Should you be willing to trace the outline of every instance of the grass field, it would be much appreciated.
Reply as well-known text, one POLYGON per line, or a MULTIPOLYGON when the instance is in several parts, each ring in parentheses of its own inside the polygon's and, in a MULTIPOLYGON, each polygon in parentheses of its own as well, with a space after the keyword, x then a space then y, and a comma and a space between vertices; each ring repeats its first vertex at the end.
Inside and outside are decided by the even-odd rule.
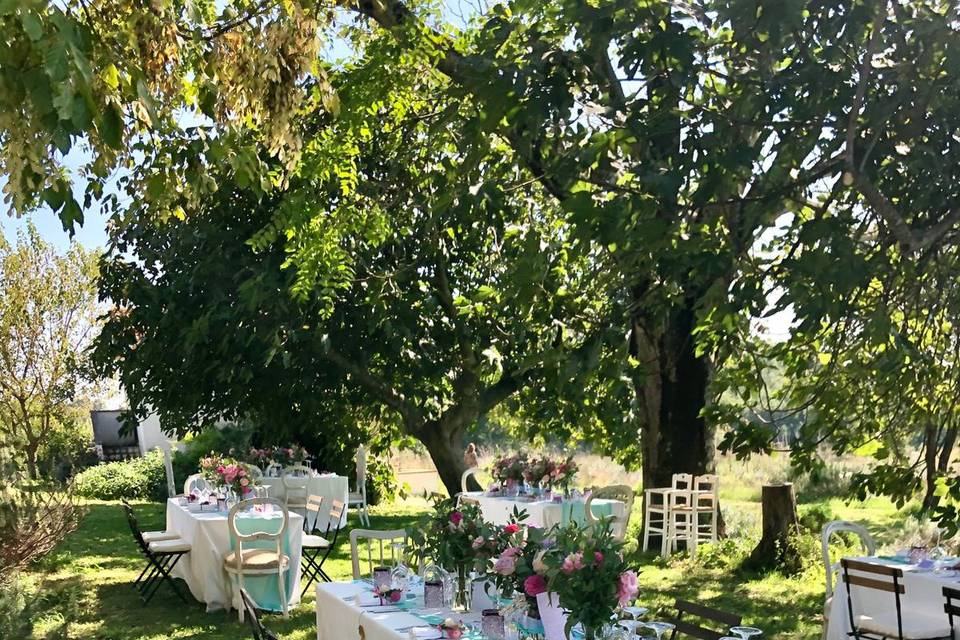
MULTIPOLYGON (((149 606, 143 607, 130 585, 143 566, 117 503, 94 502, 87 505, 87 514, 81 525, 60 547, 31 570, 30 575, 43 584, 41 613, 35 621, 34 636, 120 640, 160 640, 186 638, 234 640, 249 637, 246 628, 239 625, 235 613, 206 613, 200 602, 186 606, 164 586, 149 606)), ((759 528, 759 485, 752 481, 731 483, 720 498, 732 538, 721 544, 703 547, 696 561, 681 555, 667 561, 646 553, 634 555, 641 571, 641 602, 661 614, 667 614, 676 598, 696 600, 743 615, 745 622, 762 628, 770 638, 819 638, 822 623, 823 573, 814 560, 801 575, 787 578, 777 573, 751 575, 738 570, 738 559, 749 550, 759 528)), ((879 499, 850 504, 835 498, 815 503, 829 508, 835 516, 864 522, 884 544, 894 544, 902 519, 890 503, 879 499)), ((315 639, 313 596, 309 595, 286 621, 278 616, 268 616, 268 624, 282 639, 295 640, 315 639)), ((372 509, 372 528, 399 528, 409 526, 426 507, 424 501, 415 499, 372 509)), ((164 524, 163 504, 141 503, 134 505, 145 529, 161 529, 164 524)), ((349 578, 349 546, 345 535, 327 566, 333 578, 349 578)), ((357 524, 351 515, 350 527, 357 524)))

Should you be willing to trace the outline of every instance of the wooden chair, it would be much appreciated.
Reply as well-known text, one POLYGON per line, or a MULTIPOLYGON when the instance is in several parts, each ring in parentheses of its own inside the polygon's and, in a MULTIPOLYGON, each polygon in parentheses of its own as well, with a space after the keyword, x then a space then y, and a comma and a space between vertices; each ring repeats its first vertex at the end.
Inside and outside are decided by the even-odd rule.
POLYGON ((357 507, 360 521, 366 527, 370 527, 367 504, 366 485, 366 466, 367 460, 365 447, 361 444, 357 450, 355 461, 356 465, 356 491, 348 493, 348 507, 357 507))
POLYGON ((309 483, 312 472, 312 470, 304 465, 292 465, 283 469, 282 482, 285 492, 284 501, 288 509, 305 510, 307 503, 309 488, 309 483))
POLYGON ((201 474, 197 473, 188 476, 184 483, 184 495, 190 495, 193 489, 195 488, 201 491, 205 490, 209 491, 211 488, 201 474))
POLYGON ((304 523, 305 531, 302 539, 301 580, 304 584, 301 597, 306 593, 310 585, 319 578, 332 583, 331 577, 323 570, 323 565, 336 545, 340 529, 340 522, 345 506, 342 501, 332 501, 328 519, 322 535, 317 535, 320 530, 319 511, 323 498, 319 496, 309 496, 307 504, 307 515, 314 514, 313 523, 309 524, 309 518, 305 518, 304 523), (334 538, 329 538, 332 529, 334 538))
POLYGON ((592 503, 594 499, 615 500, 623 502, 625 506, 623 517, 611 516, 604 518, 611 521, 613 535, 622 542, 625 538, 635 498, 634 490, 629 485, 612 485, 593 489, 585 504, 585 516, 588 523, 597 523, 600 519, 592 512, 592 503))
POLYGON ((156 593, 161 583, 166 582, 184 603, 190 604, 179 588, 170 573, 181 557, 191 552, 191 545, 175 534, 171 538, 169 532, 143 532, 140 528, 132 508, 127 502, 123 500, 123 507, 127 521, 135 542, 148 563, 133 584, 138 590, 142 601, 145 606, 156 593), (146 534, 153 534, 149 540, 146 534))
POLYGON ((848 611, 851 628, 850 635, 857 639, 864 638, 876 640, 895 638, 899 640, 929 640, 948 637, 952 633, 945 619, 911 611, 909 618, 904 618, 901 603, 901 596, 906 592, 902 583, 903 569, 856 560, 842 559, 841 564, 843 579, 846 586, 848 611), (854 610, 853 586, 892 593, 894 598, 893 609, 887 607, 880 611, 855 615, 854 610))
POLYGON ((252 498, 240 502, 231 508, 228 515, 228 528, 234 550, 224 556, 224 569, 237 579, 239 587, 235 591, 235 605, 239 612, 240 622, 245 618, 242 603, 236 602, 237 594, 244 590, 244 576, 255 575, 259 576, 276 574, 280 601, 284 618, 288 617, 289 601, 286 592, 285 574, 289 569, 289 557, 282 551, 289 523, 289 511, 282 503, 272 498, 252 498), (239 514, 259 505, 271 505, 281 513, 282 518, 279 529, 275 530, 274 521, 264 519, 264 527, 268 529, 249 533, 240 532, 237 527, 236 520, 239 514), (274 548, 250 548, 244 549, 243 545, 262 540, 274 543, 274 548))
POLYGON ((697 534, 697 519, 698 513, 696 507, 698 496, 696 491, 685 489, 676 489, 667 494, 668 513, 667 517, 666 556, 678 550, 680 541, 684 543, 691 555, 695 555, 699 540, 697 534))
POLYGON ((947 613, 949 623, 951 640, 956 640, 954 621, 954 616, 960 616, 960 589, 948 587, 943 587, 942 592, 945 599, 944 611, 947 613))
POLYGON ((264 627, 259 616, 259 610, 245 589, 241 589, 240 593, 243 607, 251 627, 253 640, 279 640, 277 636, 264 627))
POLYGON ((373 575, 374 566, 383 566, 387 560, 385 552, 385 546, 390 546, 390 559, 391 564, 396 558, 392 544, 396 542, 407 542, 406 532, 402 529, 394 530, 381 530, 355 529, 350 532, 350 542, 353 573, 353 577, 356 581, 362 577, 360 568, 359 541, 362 539, 366 541, 367 556, 366 561, 369 576, 373 575), (374 563, 373 546, 374 541, 378 543, 379 553, 374 563))
POLYGON ((649 547, 649 540, 652 534, 660 537, 661 545, 660 554, 664 556, 668 555, 668 549, 667 536, 670 518, 669 497, 670 493, 677 490, 691 490, 694 477, 690 474, 673 474, 670 488, 653 488, 645 490, 644 499, 644 532, 642 549, 646 551, 649 547), (658 516, 657 521, 652 518, 658 516))
POLYGON ((677 612, 675 619, 671 622, 675 625, 668 640, 675 640, 679 634, 701 640, 717 640, 728 635, 726 631, 730 628, 741 624, 742 619, 740 615, 725 612, 703 605, 682 600, 677 600, 675 605, 677 612), (684 619, 685 615, 691 616, 722 626, 725 631, 718 631, 684 619))

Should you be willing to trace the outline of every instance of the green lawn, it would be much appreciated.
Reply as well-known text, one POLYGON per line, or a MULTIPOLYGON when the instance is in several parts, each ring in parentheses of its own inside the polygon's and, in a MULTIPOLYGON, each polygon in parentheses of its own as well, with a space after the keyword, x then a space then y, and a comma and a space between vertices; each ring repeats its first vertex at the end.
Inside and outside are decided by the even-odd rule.
MULTIPOLYGON (((238 624, 235 612, 206 613, 200 602, 186 606, 164 585, 148 606, 143 606, 130 586, 142 566, 118 503, 95 502, 88 505, 87 515, 79 528, 55 552, 43 560, 31 573, 44 583, 44 615, 36 622, 35 637, 57 631, 69 638, 168 640, 182 638, 235 640, 248 637, 246 629, 238 624)), ((763 628, 771 638, 816 638, 820 633, 823 594, 822 573, 815 565, 796 579, 773 574, 758 576, 744 574, 730 565, 731 548, 748 549, 750 539, 737 537, 720 550, 704 550, 697 562, 679 556, 668 562, 648 554, 637 557, 641 568, 641 601, 655 610, 666 615, 676 597, 700 601, 743 615, 745 622, 763 628)), ((268 625, 284 639, 303 640, 315 638, 313 598, 310 594, 286 621, 279 616, 268 616, 268 625)), ((896 511, 881 500, 853 506, 832 500, 831 505, 838 516, 867 522, 879 533, 890 530, 896 511)), ((417 503, 372 509, 371 525, 375 528, 408 527, 424 507, 417 503)), ((759 509, 756 503, 730 500, 723 506, 731 525, 741 530, 755 528, 759 509)), ((145 529, 161 529, 164 523, 163 504, 143 503, 134 505, 145 529)), ((349 578, 349 544, 345 535, 327 566, 334 578, 349 578)), ((350 527, 357 525, 351 516, 350 527)))

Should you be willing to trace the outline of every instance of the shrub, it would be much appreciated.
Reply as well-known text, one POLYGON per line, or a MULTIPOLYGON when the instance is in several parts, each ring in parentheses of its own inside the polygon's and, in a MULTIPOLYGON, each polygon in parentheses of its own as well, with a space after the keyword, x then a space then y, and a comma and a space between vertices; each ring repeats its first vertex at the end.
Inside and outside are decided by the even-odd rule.
POLYGON ((162 452, 155 450, 143 457, 129 460, 105 463, 89 468, 77 475, 75 480, 77 494, 84 497, 104 500, 139 499, 164 500, 167 496, 166 478, 162 452))
POLYGON ((820 535, 824 527, 827 523, 838 519, 836 515, 828 504, 814 504, 799 507, 799 524, 801 528, 813 535, 820 535))
POLYGON ((92 436, 92 428, 72 414, 64 421, 55 425, 41 444, 37 458, 38 467, 42 476, 63 482, 76 472, 94 465, 98 462, 92 436))
POLYGON ((36 603, 36 587, 33 582, 18 572, 11 571, 0 574, 0 638, 28 638, 32 631, 32 620, 36 603))
POLYGON ((68 485, 45 485, 27 479, 25 474, 15 464, 10 455, 0 451, 0 576, 24 567, 52 550, 63 538, 77 527, 81 514, 74 502, 72 487, 68 485))

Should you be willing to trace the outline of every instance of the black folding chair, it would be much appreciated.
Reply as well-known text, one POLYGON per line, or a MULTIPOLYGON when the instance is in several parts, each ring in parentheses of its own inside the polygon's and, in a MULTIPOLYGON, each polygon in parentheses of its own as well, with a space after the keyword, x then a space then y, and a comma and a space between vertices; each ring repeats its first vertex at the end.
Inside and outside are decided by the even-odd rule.
POLYGON ((181 557, 190 552, 190 545, 181 539, 170 539, 147 542, 144 537, 132 508, 127 502, 123 500, 123 506, 128 523, 135 542, 148 563, 134 582, 133 586, 137 588, 141 599, 145 605, 153 598, 162 582, 167 582, 179 598, 185 603, 190 603, 174 581, 170 573, 181 557))
MULTIPOLYGON (((315 519, 312 528, 313 533, 305 534, 301 558, 302 575, 301 579, 304 583, 301 598, 306 594, 310 586, 320 577, 327 582, 332 582, 331 578, 323 569, 323 565, 335 547, 339 535, 341 518, 345 507, 343 501, 332 501, 325 533, 321 536, 316 535, 319 530, 315 519), (331 541, 330 537, 331 529, 333 530, 333 537, 331 541)), ((309 518, 305 518, 305 527, 308 527, 309 518)), ((311 504, 308 499, 308 516, 311 504)))
POLYGON ((675 640, 679 634, 700 640, 717 640, 729 634, 724 631, 718 631, 684 619, 685 615, 692 616, 721 625, 726 629, 740 625, 742 620, 740 615, 729 613, 703 605, 682 600, 677 600, 675 605, 678 613, 673 621, 674 628, 668 640, 675 640))
POLYGON ((245 618, 248 620, 251 627, 254 640, 279 640, 278 637, 264 627, 259 616, 259 610, 245 589, 241 589, 240 593, 245 613, 245 618))
POLYGON ((954 616, 960 616, 960 589, 947 587, 943 587, 942 592, 945 599, 944 610, 947 613, 950 627, 950 636, 951 640, 956 640, 956 634, 954 624, 954 616))

